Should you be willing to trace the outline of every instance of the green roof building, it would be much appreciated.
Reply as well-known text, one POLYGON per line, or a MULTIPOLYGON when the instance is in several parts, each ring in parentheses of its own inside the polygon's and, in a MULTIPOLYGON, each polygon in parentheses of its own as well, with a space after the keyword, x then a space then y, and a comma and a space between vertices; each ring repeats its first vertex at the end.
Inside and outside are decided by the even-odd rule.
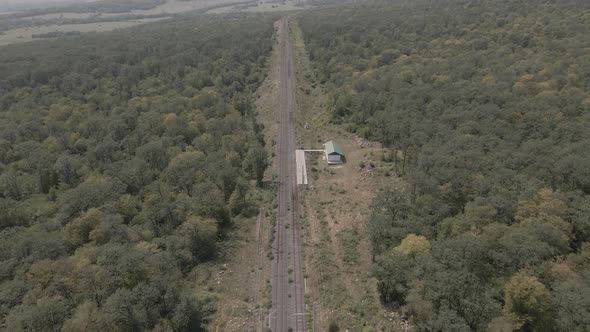
POLYGON ((322 145, 326 148, 325 149, 326 159, 329 165, 330 164, 342 164, 344 160, 344 155, 342 150, 338 144, 332 141, 330 141, 322 145))

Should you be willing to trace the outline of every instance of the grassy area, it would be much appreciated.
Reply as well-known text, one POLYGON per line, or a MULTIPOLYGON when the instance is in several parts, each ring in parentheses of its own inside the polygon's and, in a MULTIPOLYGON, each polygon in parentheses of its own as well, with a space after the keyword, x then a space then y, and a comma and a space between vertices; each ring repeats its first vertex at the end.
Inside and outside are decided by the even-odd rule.
POLYGON ((31 35, 38 34, 43 34, 58 31, 68 32, 72 31, 85 32, 95 32, 108 31, 121 28, 125 28, 156 21, 161 20, 161 18, 154 18, 152 19, 144 19, 116 22, 109 22, 85 24, 76 24, 58 25, 40 26, 21 28, 5 31, 4 34, 0 34, 0 45, 6 45, 16 43, 31 41, 34 40, 31 35))
POLYGON ((287 11, 300 10, 310 8, 310 6, 304 4, 300 1, 294 0, 288 0, 284 1, 278 1, 258 2, 254 5, 250 4, 244 5, 230 5, 217 8, 207 11, 207 13, 216 14, 235 12, 264 12, 287 11))
POLYGON ((43 19, 47 20, 54 19, 85 19, 97 16, 104 18, 120 16, 124 14, 143 15, 147 16, 165 13, 172 14, 182 13, 192 11, 209 8, 213 6, 228 5, 245 1, 243 0, 196 0, 190 1, 170 0, 151 9, 134 9, 124 13, 97 13, 93 12, 85 13, 75 13, 65 12, 42 14, 23 17, 20 19, 30 21, 43 19))
POLYGON ((342 258, 344 262, 350 265, 359 262, 359 254, 358 247, 360 240, 361 235, 359 232, 358 228, 351 228, 342 230, 337 233, 338 244, 340 247, 339 249, 342 254, 342 258))
POLYGON ((216 312, 210 327, 210 331, 254 331, 264 320, 271 305, 270 268, 269 259, 265 254, 272 227, 271 221, 273 217, 268 208, 272 206, 275 194, 273 190, 260 190, 261 212, 260 216, 252 218, 246 218, 236 221, 234 230, 228 235, 232 240, 226 243, 233 245, 223 248, 224 265, 212 271, 221 271, 214 275, 210 275, 208 283, 201 279, 196 279, 196 282, 201 282, 210 287, 217 295, 217 302, 216 312))
POLYGON ((190 11, 206 9, 215 6, 230 5, 234 3, 239 3, 245 0, 197 0, 189 1, 171 0, 163 4, 152 9, 147 10, 135 11, 131 12, 135 14, 151 15, 158 14, 163 12, 168 13, 181 13, 190 11))

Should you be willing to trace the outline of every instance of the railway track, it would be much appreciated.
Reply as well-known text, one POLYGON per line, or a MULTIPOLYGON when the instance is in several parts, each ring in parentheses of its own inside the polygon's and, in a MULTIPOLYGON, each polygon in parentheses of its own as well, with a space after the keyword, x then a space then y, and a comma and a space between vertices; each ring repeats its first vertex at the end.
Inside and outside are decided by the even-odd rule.
POLYGON ((304 300, 305 288, 302 265, 300 228, 299 219, 295 161, 295 125, 294 121, 295 99, 295 82, 292 46, 289 37, 288 22, 286 17, 279 22, 280 74, 280 107, 278 117, 280 123, 278 137, 278 175, 279 179, 278 194, 278 212, 273 246, 274 250, 274 259, 272 265, 272 307, 269 317, 272 332, 302 332, 306 331, 305 305, 304 300))

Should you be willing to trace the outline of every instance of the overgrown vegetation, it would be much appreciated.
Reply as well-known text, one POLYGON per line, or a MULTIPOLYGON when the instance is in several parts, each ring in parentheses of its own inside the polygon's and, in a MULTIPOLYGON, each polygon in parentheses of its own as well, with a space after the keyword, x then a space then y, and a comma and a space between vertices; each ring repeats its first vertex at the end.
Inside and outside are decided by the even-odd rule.
POLYGON ((84 35, 55 41, 43 41, 0 48, 0 328, 9 331, 136 331, 143 330, 203 331, 212 309, 212 295, 194 286, 194 275, 216 257, 225 232, 237 215, 250 216, 257 210, 252 195, 268 163, 260 125, 255 121, 252 94, 264 78, 268 54, 272 47, 273 19, 269 15, 219 18, 193 17, 109 33, 84 35))
POLYGON ((590 324, 590 153, 590 38, 590 8, 587 1, 504 0, 482 1, 455 0, 374 1, 357 6, 317 11, 298 16, 319 81, 331 94, 332 120, 361 136, 383 142, 387 149, 384 158, 398 175, 405 177, 406 187, 385 186, 374 201, 368 227, 372 241, 381 298, 385 304, 402 307, 419 331, 507 331, 585 331, 590 324))

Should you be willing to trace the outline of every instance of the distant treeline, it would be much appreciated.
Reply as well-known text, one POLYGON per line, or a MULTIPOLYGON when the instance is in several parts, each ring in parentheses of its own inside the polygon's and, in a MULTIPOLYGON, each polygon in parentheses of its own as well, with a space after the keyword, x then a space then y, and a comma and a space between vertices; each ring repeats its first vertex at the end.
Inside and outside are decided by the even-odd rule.
POLYGON ((39 34, 32 34, 31 38, 36 39, 55 38, 59 37, 78 36, 82 33, 78 31, 54 31, 52 32, 45 33, 39 34))

